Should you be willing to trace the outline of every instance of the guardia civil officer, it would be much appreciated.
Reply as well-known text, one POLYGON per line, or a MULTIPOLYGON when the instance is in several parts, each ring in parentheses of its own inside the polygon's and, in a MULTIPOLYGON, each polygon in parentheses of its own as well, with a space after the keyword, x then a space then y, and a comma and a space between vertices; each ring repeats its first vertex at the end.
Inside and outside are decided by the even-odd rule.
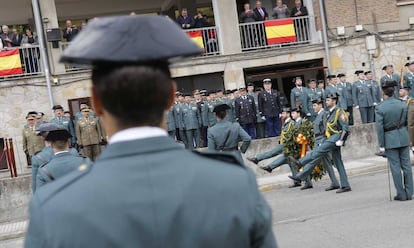
POLYGON ((378 105, 374 102, 375 94, 373 90, 372 82, 365 80, 364 72, 362 70, 358 70, 354 73, 357 77, 357 81, 353 82, 353 88, 352 93, 353 97, 353 101, 356 108, 360 110, 361 120, 363 124, 368 123, 372 123, 374 120, 374 106, 378 105))
POLYGON ((54 153, 53 158, 47 163, 40 166, 36 180, 36 188, 38 189, 44 185, 48 183, 58 179, 71 172, 75 170, 80 166, 86 167, 92 163, 88 158, 80 156, 76 154, 72 154, 70 150, 70 142, 69 140, 71 136, 69 132, 65 129, 61 129, 49 131, 46 137, 45 136, 45 140, 50 142, 50 145, 54 153))
POLYGON ((298 108, 302 109, 307 116, 310 116, 310 112, 309 114, 308 109, 307 103, 308 105, 308 99, 307 90, 306 88, 302 86, 302 78, 300 77, 296 77, 292 80, 296 87, 293 88, 290 95, 291 105, 292 108, 298 108))
POLYGON ((220 151, 231 152, 235 153, 242 162, 242 158, 241 153, 245 153, 250 145, 251 139, 245 130, 237 123, 232 123, 225 120, 227 110, 231 108, 226 104, 220 104, 215 107, 213 111, 216 115, 217 123, 212 127, 208 129, 208 150, 216 151, 220 151), (243 141, 242 145, 239 151, 238 142, 243 141))
POLYGON ((245 166, 239 164, 233 156, 214 153, 200 154, 186 150, 169 138, 165 130, 161 128, 165 111, 173 104, 176 87, 171 78, 168 59, 174 57, 182 57, 201 53, 201 49, 174 23, 164 16, 127 16, 121 17, 100 18, 89 23, 64 52, 61 62, 92 65, 92 96, 95 113, 99 115, 110 139, 107 147, 93 166, 79 166, 74 172, 39 189, 32 200, 30 208, 30 222, 27 233, 25 247, 57 247, 64 248, 97 247, 101 248, 118 247, 239 247, 276 247, 272 226, 271 209, 259 192, 254 173, 245 166), (216 156, 226 158, 229 162, 219 161, 216 156), (136 97, 144 92, 150 93, 143 97, 136 97), (113 33, 108 36, 108 29, 113 33))
POLYGON ((352 94, 353 87, 351 83, 346 81, 346 75, 343 73, 339 73, 336 77, 340 80, 337 84, 338 89, 343 98, 342 98, 344 102, 343 107, 347 106, 346 107, 346 109, 344 109, 349 115, 349 125, 353 125, 354 124, 353 111, 353 105, 354 107, 353 100, 353 92, 352 94))
POLYGON ((394 72, 394 66, 391 64, 383 66, 382 70, 385 71, 385 75, 380 78, 380 84, 383 85, 384 85, 386 81, 396 81, 397 83, 396 87, 395 85, 394 88, 394 97, 398 98, 400 86, 401 78, 399 74, 395 73, 394 72))
POLYGON ((408 62, 406 65, 408 69, 408 71, 404 77, 404 83, 410 90, 410 97, 413 98, 414 98, 414 61, 410 61, 412 62, 408 62))
POLYGON ((413 191, 413 185, 412 170, 410 162, 409 148, 410 142, 408 137, 407 122, 407 107, 406 103, 393 97, 394 92, 394 88, 398 83, 394 81, 386 81, 382 87, 384 101, 377 107, 375 112, 376 116, 376 123, 378 140, 380 148, 380 152, 385 152, 392 174, 397 194, 394 198, 394 200, 403 201, 412 199, 413 191))
POLYGON ((292 157, 289 158, 300 167, 304 166, 304 170, 295 175, 289 177, 295 181, 293 182, 299 182, 306 179, 322 157, 327 155, 327 153, 331 152, 334 163, 339 173, 340 178, 341 188, 336 191, 336 193, 341 193, 351 191, 347 176, 342 159, 340 149, 344 144, 349 134, 348 127, 348 122, 347 115, 343 109, 337 107, 336 103, 338 100, 338 95, 335 93, 326 96, 326 103, 328 112, 327 115, 326 130, 325 134, 327 138, 323 143, 318 146, 311 152, 306 154, 306 156, 298 160, 297 160, 292 157))
POLYGON ((244 87, 239 89, 241 95, 235 102, 235 109, 236 119, 240 124, 245 131, 249 134, 252 139, 256 139, 255 133, 256 111, 256 107, 254 99, 252 96, 247 95, 246 89, 244 87))

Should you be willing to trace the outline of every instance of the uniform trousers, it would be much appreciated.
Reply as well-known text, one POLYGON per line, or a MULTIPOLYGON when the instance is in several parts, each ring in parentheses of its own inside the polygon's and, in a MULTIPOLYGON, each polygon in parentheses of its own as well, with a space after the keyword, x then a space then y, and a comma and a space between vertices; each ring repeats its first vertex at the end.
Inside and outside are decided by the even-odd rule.
POLYGON ((374 122, 374 107, 359 107, 361 118, 361 120, 363 124, 370 123, 374 122))
POLYGON ((89 145, 83 146, 82 150, 82 154, 87 157, 92 161, 95 161, 98 156, 99 156, 100 150, 100 146, 99 144, 95 144, 93 145, 89 145))
POLYGON ((389 149, 386 149, 385 152, 388 160, 392 175, 395 187, 397 192, 397 196, 401 197, 403 199, 412 199, 413 191, 413 182, 412 171, 409 152, 409 146, 405 147, 389 149))
POLYGON ((268 137, 273 137, 280 136, 281 129, 280 124, 280 119, 277 117, 266 117, 266 124, 268 131, 268 137))
POLYGON ((354 125, 353 110, 353 106, 348 106, 346 110, 346 112, 350 113, 349 114, 349 125, 354 125))
POLYGON ((256 138, 259 139, 267 137, 265 135, 265 122, 257 122, 256 125, 256 138))
POLYGON ((256 155, 256 159, 259 161, 267 159, 278 155, 282 153, 283 151, 283 145, 279 144, 278 144, 271 150, 267 152, 256 155))
POLYGON ((318 164, 320 159, 321 159, 325 156, 326 157, 329 152, 331 152, 334 163, 339 173, 341 187, 349 187, 349 184, 346 172, 341 156, 341 147, 336 146, 334 141, 324 141, 310 153, 309 153, 304 157, 299 160, 304 167, 303 171, 297 174, 296 176, 303 180, 311 173, 314 167, 318 164))
POLYGON ((255 130, 255 125, 254 123, 251 123, 247 124, 243 124, 241 125, 242 127, 248 134, 251 138, 252 140, 255 139, 256 139, 255 130))
POLYGON ((191 129, 185 131, 186 135, 187 144, 186 142, 185 144, 187 149, 192 149, 200 147, 200 134, 198 129, 191 129))

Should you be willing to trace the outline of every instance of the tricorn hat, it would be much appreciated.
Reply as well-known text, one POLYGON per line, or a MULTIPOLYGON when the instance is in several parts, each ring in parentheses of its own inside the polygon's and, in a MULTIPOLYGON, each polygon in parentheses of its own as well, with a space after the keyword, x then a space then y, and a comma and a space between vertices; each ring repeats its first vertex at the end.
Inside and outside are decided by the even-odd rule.
POLYGON ((60 129, 49 131, 50 132, 46 135, 45 140, 50 141, 54 141, 63 140, 63 141, 67 140, 73 136, 67 131, 68 130, 61 128, 63 129, 60 129))
POLYGON ((220 104, 216 106, 215 106, 213 110, 213 112, 217 113, 218 112, 226 111, 226 110, 230 109, 229 105, 225 104, 220 104))

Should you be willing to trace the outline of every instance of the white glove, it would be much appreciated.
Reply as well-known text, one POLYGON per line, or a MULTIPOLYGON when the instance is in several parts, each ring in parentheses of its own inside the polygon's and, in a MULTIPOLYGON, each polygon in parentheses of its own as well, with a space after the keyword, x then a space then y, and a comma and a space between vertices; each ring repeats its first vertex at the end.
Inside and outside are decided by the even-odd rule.
POLYGON ((414 146, 412 146, 411 149, 414 153, 414 146))
POLYGON ((311 116, 311 114, 309 113, 306 114, 307 116, 311 116))
POLYGON ((344 142, 345 141, 339 140, 335 142, 336 146, 340 146, 338 147, 343 146, 344 142))
POLYGON ((359 106, 355 106, 355 108, 359 109, 359 106))
POLYGON ((379 150, 382 154, 383 153, 385 152, 385 148, 384 147, 380 147, 379 150))
POLYGON ((266 117, 264 116, 261 117, 262 120, 266 120, 266 117))
POLYGON ((375 106, 379 105, 375 102, 372 104, 375 106))

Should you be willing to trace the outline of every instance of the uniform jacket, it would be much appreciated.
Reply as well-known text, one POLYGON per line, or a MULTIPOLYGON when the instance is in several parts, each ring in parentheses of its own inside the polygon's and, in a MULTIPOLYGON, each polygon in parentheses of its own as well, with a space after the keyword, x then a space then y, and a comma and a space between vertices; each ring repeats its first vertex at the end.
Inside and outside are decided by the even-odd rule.
POLYGON ((300 103, 300 106, 303 111, 307 114, 309 113, 308 108, 308 101, 307 88, 305 87, 301 87, 301 91, 298 87, 296 87, 291 90, 290 98, 291 100, 291 107, 294 108, 296 107, 296 103, 297 99, 300 103))
POLYGON ((352 92, 353 88, 351 83, 347 82, 344 83, 338 82, 337 85, 338 90, 343 97, 344 102, 345 100, 345 104, 343 104, 344 107, 346 103, 347 108, 348 107, 352 107, 353 105, 353 94, 352 92))
POLYGON ((175 131, 176 127, 176 123, 174 115, 174 108, 172 107, 171 109, 166 112, 167 127, 167 131, 175 131))
POLYGON ((322 98, 318 92, 316 88, 312 90, 313 89, 307 88, 307 96, 308 100, 307 105, 308 108, 307 111, 309 113, 313 116, 315 115, 312 105, 312 101, 319 98, 322 99, 322 98))
POLYGON ((374 88, 371 81, 361 80, 359 80, 354 82, 353 87, 353 99, 355 106, 364 107, 372 107, 374 104, 374 100, 375 96, 374 92, 374 88))
POLYGON ((376 116, 375 116, 379 146, 388 149, 404 147, 409 146, 409 141, 407 125, 407 115, 408 109, 407 104, 403 101, 391 97, 386 99, 380 104, 375 109, 376 116))
POLYGON ((186 104, 186 103, 182 105, 182 115, 181 115, 183 126, 184 124, 184 130, 188 130, 197 129, 202 126, 202 122, 201 115, 198 108, 197 104, 192 103, 188 104, 186 104))
MULTIPOLYGON (((83 112, 77 112, 74 117, 74 122, 76 123, 79 119, 84 117, 82 113, 83 112)), ((94 112, 91 110, 90 109, 89 116, 92 117, 96 117, 94 112)))
POLYGON ((252 96, 248 96, 246 95, 244 99, 244 97, 240 97, 236 100, 235 105, 235 109, 236 117, 240 123, 241 124, 248 124, 255 123, 256 121, 256 108, 255 104, 254 99, 252 96))
POLYGON ((323 109, 322 109, 319 114, 317 114, 313 122, 313 129, 315 137, 315 142, 314 147, 323 142, 326 138, 325 133, 326 117, 327 112, 323 109))
POLYGON ((182 121, 182 112, 181 107, 182 103, 175 103, 173 107, 175 120, 175 126, 180 130, 184 130, 183 124, 182 121))
POLYGON ((404 84, 408 86, 410 89, 409 96, 412 98, 414 98, 414 74, 413 72, 409 72, 404 76, 403 80, 404 78, 404 84))
POLYGON ((225 120, 232 122, 235 122, 236 121, 235 112, 235 99, 229 99, 231 100, 227 100, 226 104, 228 104, 230 108, 230 109, 227 110, 227 112, 225 120))
POLYGON ((342 91, 339 90, 337 85, 334 85, 330 84, 326 87, 325 92, 325 97, 330 94, 335 93, 337 93, 339 96, 337 104, 338 107, 346 110, 347 108, 346 99, 345 101, 343 94, 342 96, 342 91))
POLYGON ((238 143, 241 141, 243 142, 241 150, 244 153, 247 149, 251 141, 250 137, 241 127, 238 123, 232 123, 224 120, 216 123, 217 124, 208 130, 208 150, 219 150, 219 147, 224 147, 224 150, 230 150, 234 149, 238 147, 238 143))
POLYGON ((37 136, 35 131, 36 127, 37 126, 30 127, 28 126, 23 129, 22 137, 23 135, 23 150, 28 152, 30 156, 43 149, 44 145, 44 143, 43 139, 39 136, 37 136))
POLYGON ((91 163, 89 159, 71 153, 69 151, 57 154, 53 156, 51 161, 43 165, 39 168, 38 173, 36 180, 36 188, 38 189, 47 183, 57 179, 75 170, 83 163, 91 163))
POLYGON ((215 106, 216 106, 216 102, 214 101, 206 101, 202 112, 203 117, 202 118, 203 122, 203 126, 210 127, 214 125, 216 123, 215 114, 213 111, 215 106))
POLYGON ((349 131, 349 126, 348 122, 347 115, 343 109, 336 106, 332 111, 328 110, 326 110, 326 120, 327 118, 325 129, 326 127, 326 132, 328 132, 332 135, 326 140, 330 142, 335 142, 339 140, 342 134, 342 131, 349 131))
POLYGON ((373 99, 375 103, 379 104, 381 102, 382 96, 382 91, 381 87, 377 81, 373 80, 367 80, 365 81, 371 82, 373 89, 373 95, 374 99, 373 99))
POLYGON ((281 109, 280 100, 278 92, 275 90, 271 89, 269 94, 266 90, 260 92, 258 96, 258 101, 259 111, 263 116, 271 118, 278 117, 281 109))
POLYGON ((409 134, 410 146, 414 146, 414 99, 409 97, 410 98, 406 101, 408 108, 407 118, 408 130, 409 134))
POLYGON ((76 132, 76 136, 78 141, 78 144, 82 146, 94 145, 98 145, 104 138, 102 134, 102 129, 96 118, 89 117, 88 119, 84 118, 80 118, 77 122, 76 132))
POLYGON ((30 222, 26 238, 26 248, 54 247, 67 248, 96 247, 102 248, 125 247, 172 247, 187 248, 235 247, 239 248, 258 247, 277 247, 272 230, 271 210, 258 189, 255 175, 249 168, 204 157, 185 150, 168 137, 164 136, 109 144, 92 167, 88 169, 78 168, 72 173, 44 186, 35 194, 30 207, 30 222))
POLYGON ((72 145, 76 144, 76 134, 73 122, 70 118, 66 117, 56 117, 50 120, 51 123, 55 123, 61 126, 67 130, 69 131, 69 132, 72 136, 71 141, 72 145))

